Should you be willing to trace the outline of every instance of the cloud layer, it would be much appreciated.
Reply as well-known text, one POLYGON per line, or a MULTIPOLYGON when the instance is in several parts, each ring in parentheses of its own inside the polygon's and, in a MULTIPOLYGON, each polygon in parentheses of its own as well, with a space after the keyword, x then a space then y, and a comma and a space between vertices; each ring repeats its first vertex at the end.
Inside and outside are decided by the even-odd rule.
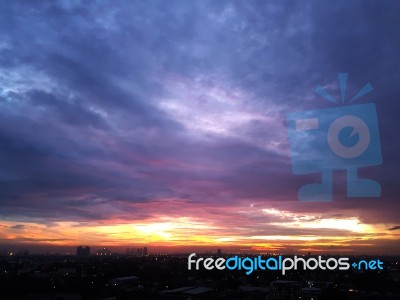
POLYGON ((365 240, 361 251, 393 251, 398 245, 398 216, 399 118, 400 42, 398 38, 400 22, 396 13, 397 2, 338 1, 331 3, 240 1, 153 1, 149 2, 125 1, 83 3, 79 1, 43 2, 36 4, 4 1, 0 5, 0 219, 3 228, 0 237, 5 242, 36 242, 61 244, 100 243, 122 244, 143 242, 170 245, 244 245, 248 247, 276 249, 326 249, 327 245, 334 245, 345 251, 365 240), (352 96, 367 82, 371 82, 375 90, 360 101, 377 103, 384 165, 363 170, 361 175, 381 181, 383 192, 381 200, 354 200, 345 198, 345 172, 335 173, 335 197, 332 203, 302 203, 297 201, 297 191, 301 185, 319 180, 318 175, 294 176, 291 171, 285 115, 289 112, 334 106, 314 93, 315 87, 320 84, 338 98, 337 72, 350 73, 348 91, 352 96))

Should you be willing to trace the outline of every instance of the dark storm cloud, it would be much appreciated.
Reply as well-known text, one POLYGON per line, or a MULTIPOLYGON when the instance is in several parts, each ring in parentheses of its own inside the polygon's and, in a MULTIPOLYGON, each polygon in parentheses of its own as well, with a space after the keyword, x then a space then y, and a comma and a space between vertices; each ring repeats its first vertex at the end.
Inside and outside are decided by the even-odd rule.
MULTIPOLYGON (((353 94, 370 80, 376 91, 365 97, 366 101, 376 100, 379 113, 384 164, 373 173, 382 179, 384 195, 377 213, 375 203, 367 202, 362 210, 367 222, 397 219, 392 213, 400 208, 396 197, 399 138, 392 128, 398 128, 400 50, 399 23, 395 9, 400 4, 363 1, 324 3, 290 1, 277 3, 253 2, 194 2, 172 1, 94 3, 83 4, 44 2, 34 5, 28 2, 5 2, 1 4, 0 83, 0 215, 6 215, 67 219, 108 219, 114 212, 106 208, 118 200, 122 202, 142 202, 171 197, 203 202, 222 201, 228 204, 243 199, 296 202, 292 209, 320 211, 320 206, 301 208, 295 199, 298 187, 309 179, 291 175, 285 128, 285 112, 326 107, 326 103, 313 92, 316 85, 331 85, 332 94, 337 96, 336 73, 344 71, 349 73, 349 94, 353 94), (202 88, 211 90, 220 86, 241 88, 245 104, 237 109, 234 122, 243 108, 254 107, 249 116, 255 111, 266 115, 272 111, 272 121, 268 126, 256 119, 242 126, 238 123, 228 130, 229 137, 206 133, 196 134, 189 125, 198 117, 193 111, 202 109, 206 101, 201 93, 186 109, 192 110, 187 123, 182 121, 180 108, 169 114, 162 105, 176 98, 174 92, 189 82, 186 94, 203 77, 207 78, 202 88), (276 141, 276 146, 259 146, 262 141, 276 141)), ((353 202, 338 201, 334 209, 352 209, 353 202)), ((208 107, 198 115, 208 116, 208 107)), ((208 118, 201 125, 209 125, 208 118)))
POLYGON ((388 229, 388 230, 392 231, 396 230, 400 230, 400 225, 396 226, 395 226, 388 229))
POLYGON ((25 226, 20 224, 19 225, 15 225, 10 227, 11 229, 15 229, 20 230, 25 228, 25 226))

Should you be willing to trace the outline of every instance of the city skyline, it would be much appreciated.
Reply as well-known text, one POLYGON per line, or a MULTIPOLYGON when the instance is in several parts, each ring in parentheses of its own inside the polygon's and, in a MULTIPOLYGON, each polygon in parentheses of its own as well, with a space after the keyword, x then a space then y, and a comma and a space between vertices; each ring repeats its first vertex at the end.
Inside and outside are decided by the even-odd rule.
POLYGON ((193 249, 224 249, 286 253, 379 254, 398 255, 400 243, 399 160, 400 58, 399 17, 390 5, 361 1, 325 3, 291 2, 250 4, 244 1, 152 2, 81 3, 72 1, 31 3, 3 1, 0 8, 0 248, 68 249, 83 245, 114 248, 147 247, 153 251, 189 252, 193 249), (346 172, 335 170, 332 202, 300 202, 296 194, 302 185, 320 180, 320 174, 295 176, 292 172, 286 117, 287 113, 336 107, 314 92, 321 85, 334 96, 341 97, 337 73, 349 73, 347 90, 352 96, 370 81, 374 89, 357 103, 376 103, 383 160, 382 165, 359 169, 361 177, 377 180, 382 186, 381 198, 346 198, 346 172))

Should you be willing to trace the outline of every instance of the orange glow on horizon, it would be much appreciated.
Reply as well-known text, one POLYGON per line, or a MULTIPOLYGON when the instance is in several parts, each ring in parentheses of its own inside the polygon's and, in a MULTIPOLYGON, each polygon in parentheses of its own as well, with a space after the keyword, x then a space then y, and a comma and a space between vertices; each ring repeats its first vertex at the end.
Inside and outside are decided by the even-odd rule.
MULTIPOLYGON (((350 246, 356 251, 360 248, 367 250, 383 243, 391 244, 398 240, 398 234, 385 231, 384 227, 388 228, 391 224, 379 225, 364 224, 358 218, 337 218, 308 215, 298 215, 285 211, 281 211, 274 209, 256 209, 251 206, 251 211, 246 212, 247 218, 241 217, 237 227, 231 226, 232 220, 227 217, 213 219, 187 216, 174 218, 167 216, 160 216, 136 222, 125 222, 118 220, 104 224, 95 223, 61 222, 52 223, 48 225, 35 222, 4 222, 0 224, 3 229, 0 235, 1 239, 10 243, 27 244, 37 244, 57 246, 74 246, 82 244, 93 245, 103 245, 119 247, 134 245, 151 245, 171 247, 196 247, 200 246, 221 247, 244 247, 254 250, 266 250, 281 251, 285 250, 302 251, 312 250, 347 251, 350 246), (260 224, 252 224, 254 216, 258 218, 263 215, 269 217, 260 224)), ((244 211, 241 207, 233 214, 242 216, 244 211)))

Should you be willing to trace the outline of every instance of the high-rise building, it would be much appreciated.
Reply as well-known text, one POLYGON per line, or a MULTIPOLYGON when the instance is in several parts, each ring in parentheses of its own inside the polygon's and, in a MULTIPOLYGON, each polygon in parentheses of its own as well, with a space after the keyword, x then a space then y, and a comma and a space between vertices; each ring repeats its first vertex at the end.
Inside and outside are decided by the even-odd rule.
POLYGON ((79 257, 89 257, 90 255, 90 247, 86 246, 87 247, 80 246, 78 247, 77 248, 76 255, 79 257))
POLYGON ((127 248, 126 250, 126 254, 131 255, 142 256, 146 256, 148 253, 148 251, 147 247, 142 247, 144 248, 127 248))
POLYGON ((99 256, 111 256, 112 253, 110 252, 112 251, 106 248, 102 248, 98 250, 97 249, 96 255, 99 256))

